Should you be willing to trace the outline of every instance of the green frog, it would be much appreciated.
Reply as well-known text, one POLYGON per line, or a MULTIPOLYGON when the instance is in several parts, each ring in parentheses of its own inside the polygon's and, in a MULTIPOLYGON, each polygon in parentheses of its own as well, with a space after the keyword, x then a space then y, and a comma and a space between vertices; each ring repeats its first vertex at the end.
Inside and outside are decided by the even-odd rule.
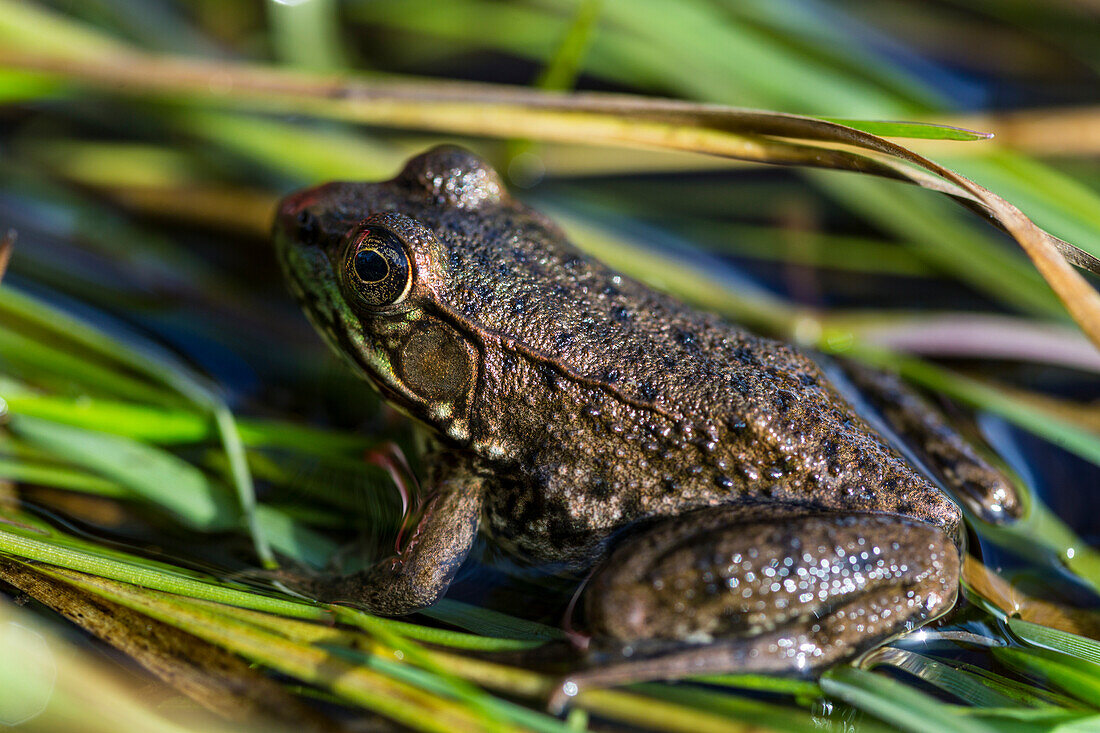
MULTIPOLYGON (((433 440, 423 462, 429 498, 415 531, 396 557, 323 585, 320 595, 384 615, 406 614, 431 605, 444 594, 479 533, 511 554, 533 561, 591 570, 583 611, 595 649, 604 649, 603 681, 720 671, 793 672, 819 669, 945 614, 956 600, 963 540, 960 508, 861 419, 811 359, 787 343, 760 337, 620 274, 575 247, 550 219, 513 198, 488 163, 461 148, 441 146, 416 157, 390 182, 335 182, 297 192, 281 201, 274 235, 289 284, 319 333, 387 402, 427 428, 433 440)), ((1020 509, 1010 486, 953 432, 933 407, 894 383, 863 375, 900 431, 925 437, 924 463, 965 485, 961 497, 988 518, 1011 517, 1020 509)))

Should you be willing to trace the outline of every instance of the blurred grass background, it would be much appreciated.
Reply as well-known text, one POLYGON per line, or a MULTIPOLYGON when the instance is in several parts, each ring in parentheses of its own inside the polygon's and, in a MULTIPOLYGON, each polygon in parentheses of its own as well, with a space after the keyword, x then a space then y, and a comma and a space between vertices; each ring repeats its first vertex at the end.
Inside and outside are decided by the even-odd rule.
MULTIPOLYGON (((812 0, 641 0, 194 2, 114 0, 59 3, 0 1, 0 214, 20 234, 0 294, 0 394, 6 407, 1 443, 0 578, 44 617, 49 657, 72 672, 86 650, 45 609, 53 608, 175 687, 157 693, 151 712, 114 680, 117 662, 77 685, 59 683, 35 726, 62 728, 90 688, 133 720, 175 728, 170 711, 201 706, 244 724, 332 729, 358 719, 427 730, 639 728, 666 730, 806 729, 1087 730, 1100 717, 1100 648, 1095 641, 1100 527, 1093 490, 1100 475, 1099 357, 1013 240, 938 194, 868 176, 808 169, 766 168, 694 154, 444 134, 412 126, 351 124, 314 99, 292 99, 277 109, 228 86, 242 64, 374 80, 473 80, 558 90, 619 91, 841 119, 936 122, 996 133, 990 141, 911 140, 908 144, 1008 198, 1050 233, 1100 255, 1100 46, 1096 6, 1082 2, 816 2, 812 0), (441 141, 461 142, 490 157, 524 199, 554 215, 580 244, 635 276, 760 329, 820 350, 889 367, 943 399, 962 430, 1017 474, 1031 506, 1024 522, 1002 529, 968 515, 974 543, 965 600, 946 625, 830 672, 819 682, 736 676, 581 693, 563 719, 543 712, 562 669, 553 665, 571 583, 517 568, 484 547, 444 603, 405 623, 308 603, 237 574, 264 565, 353 566, 388 552, 400 521, 400 505, 383 469, 362 461, 363 451, 391 438, 409 447, 408 429, 328 354, 284 291, 265 232, 276 195, 323 180, 389 178, 408 155, 441 141), (80 82, 77 71, 136 51, 213 63, 203 94, 133 92, 80 82), (54 59, 70 72, 27 73, 27 58, 54 59), (241 658, 276 675, 230 673, 217 671, 241 658)), ((5 657, 26 656, 26 636, 0 636, 5 657)), ((9 625, 26 613, 6 603, 9 625)))

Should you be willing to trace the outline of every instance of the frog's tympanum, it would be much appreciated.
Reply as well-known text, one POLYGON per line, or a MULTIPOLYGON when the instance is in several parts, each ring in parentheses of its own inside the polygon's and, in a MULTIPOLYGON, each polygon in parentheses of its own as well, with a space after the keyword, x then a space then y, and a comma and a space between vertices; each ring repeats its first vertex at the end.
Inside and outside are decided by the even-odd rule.
MULTIPOLYGON (((331 183, 292 194, 281 202, 274 233, 290 284, 318 331, 388 402, 430 429, 434 448, 423 458, 430 496, 417 530, 397 557, 331 583, 325 595, 388 616, 430 606, 445 592, 479 532, 507 551, 534 561, 596 568, 585 592, 585 617, 597 648, 626 650, 643 669, 634 675, 657 677, 718 670, 773 672, 807 670, 833 663, 947 612, 956 599, 962 536, 960 509, 864 422, 809 359, 790 345, 757 336, 619 274, 572 245, 552 221, 509 196, 495 170, 470 152, 447 146, 418 156, 393 180, 380 183, 331 183)), ((971 492, 962 499, 994 517, 1017 511, 1011 491, 999 480, 984 480, 982 461, 923 402, 901 426, 931 436, 926 464, 967 480, 971 492)))

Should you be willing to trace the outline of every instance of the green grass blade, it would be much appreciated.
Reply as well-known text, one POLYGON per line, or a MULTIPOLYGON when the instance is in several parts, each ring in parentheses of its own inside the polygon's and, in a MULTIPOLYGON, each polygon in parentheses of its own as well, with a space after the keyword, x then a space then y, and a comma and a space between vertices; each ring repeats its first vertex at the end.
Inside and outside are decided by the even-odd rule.
POLYGON ((162 450, 115 435, 76 428, 25 416, 12 416, 8 425, 18 435, 32 444, 54 452, 73 462, 124 486, 136 495, 168 511, 190 527, 207 531, 222 530, 239 527, 240 517, 227 492, 190 464, 162 450))
POLYGON ((1096 640, 1015 618, 1009 618, 1007 622, 1009 629, 1021 639, 1031 644, 1054 651, 1100 666, 1100 643, 1096 640))
POLYGON ((693 677, 695 681, 747 690, 752 690, 771 693, 792 695, 805 698, 816 698, 821 696, 821 689, 816 682, 801 679, 748 673, 732 673, 719 675, 708 675, 693 677))
POLYGON ((966 141, 986 140, 993 137, 992 133, 985 133, 951 126, 916 122, 900 122, 869 120, 859 120, 823 117, 822 119, 883 137, 891 137, 915 139, 966 141))
POLYGON ((914 251, 939 270, 950 274, 1013 309, 1047 317, 1065 318, 1065 310, 1042 278, 1024 257, 992 239, 989 233, 972 226, 950 202, 909 188, 856 176, 827 174, 816 171, 805 171, 806 175, 831 196, 862 215, 875 225, 913 247, 914 251))
POLYGON ((362 131, 350 132, 337 128, 303 124, 253 115, 185 109, 171 115, 170 124, 183 131, 258 162, 285 175, 293 176, 308 185, 330 180, 379 180, 392 177, 400 168, 412 150, 375 140, 362 131))
POLYGON ((103 556, 81 549, 64 546, 55 542, 21 536, 11 531, 0 522, 0 551, 17 557, 46 563, 148 588, 259 610, 277 613, 297 618, 320 619, 330 618, 329 613, 319 606, 281 599, 169 572, 149 565, 141 559, 136 557, 129 561, 103 556))
MULTIPOLYGON (((75 382, 85 386, 88 390, 109 395, 148 402, 158 405, 175 402, 172 395, 157 387, 95 362, 82 355, 78 355, 0 326, 0 358, 12 372, 16 373, 28 380, 42 381, 45 376, 52 375, 69 383, 75 382)), ((4 291, 0 288, 0 301, 4 291)))
MULTIPOLYGON (((266 567, 276 566, 272 551, 255 516, 255 494, 235 419, 222 400, 181 366, 151 353, 141 351, 103 333, 91 325, 71 316, 39 299, 5 288, 0 291, 0 309, 5 309, 45 332, 74 342, 104 359, 117 362, 155 383, 163 385, 209 413, 213 417, 217 432, 229 462, 229 481, 235 490, 258 556, 266 567)), ((70 368, 79 361, 68 357, 70 368)), ((65 355, 60 353, 50 358, 63 359, 65 355)))
POLYGON ((133 498, 133 493, 118 483, 87 472, 50 464, 35 464, 23 458, 15 460, 0 458, 0 479, 70 490, 106 497, 121 499, 133 498))
POLYGON ((77 586, 242 655, 253 661, 302 680, 329 689, 341 696, 413 728, 438 733, 451 733, 456 730, 477 730, 481 727, 476 719, 467 709, 433 696, 426 696, 408 685, 386 677, 364 667, 350 664, 322 649, 294 642, 250 624, 216 613, 210 609, 189 605, 185 600, 148 594, 139 589, 90 578, 61 574, 61 578, 77 586))
POLYGON ((760 729, 798 733, 814 727, 814 718, 806 711, 781 706, 732 694, 685 685, 669 685, 644 684, 633 686, 633 690, 653 699, 676 703, 686 708, 722 715, 730 721, 731 730, 754 731, 760 729))
POLYGON ((344 46, 342 29, 336 0, 313 0, 309 2, 282 2, 278 0, 269 0, 265 3, 269 22, 269 34, 277 55, 284 63, 304 68, 323 70, 332 70, 346 67, 350 56, 344 46))
POLYGON ((300 564, 319 570, 326 568, 339 547, 338 543, 324 535, 307 528, 287 514, 273 507, 261 504, 256 508, 255 515, 256 521, 261 525, 263 534, 278 552, 300 564))
POLYGON ((997 148, 986 155, 969 157, 959 156, 947 158, 955 169, 1012 201, 1039 225, 1095 256, 1100 256, 1100 194, 1050 165, 1012 150, 997 148))
POLYGON ((899 728, 914 733, 927 733, 930 729, 946 733, 993 733, 994 729, 981 722, 958 714, 952 706, 945 705, 922 693, 897 681, 869 672, 849 666, 833 667, 822 676, 820 683, 824 692, 899 728))
MULTIPOLYGON (((13 391, 8 385, 0 384, 0 392, 7 403, 9 412, 49 420, 83 428, 100 430, 146 442, 170 445, 202 442, 216 438, 213 421, 207 412, 180 408, 172 408, 82 397, 77 399, 38 394, 24 389, 13 391)), ((285 421, 245 419, 237 422, 242 441, 246 446, 297 449, 308 453, 337 456, 360 453, 375 444, 374 440, 357 434, 307 426, 285 421)))
POLYGON ((884 647, 872 653, 864 663, 864 668, 868 669, 882 665, 900 669, 971 705, 982 707, 1012 707, 1020 702, 1017 698, 1004 694, 991 684, 991 680, 907 650, 891 647, 884 647))
POLYGON ((535 82, 536 87, 551 90, 566 90, 572 88, 581 70, 586 52, 593 39, 603 0, 581 0, 577 3, 574 16, 560 44, 535 82))
POLYGON ((542 640, 565 639, 565 634, 561 629, 516 617, 496 611, 445 598, 436 602, 432 607, 422 610, 421 614, 476 633, 479 635, 533 641, 542 640))
POLYGON ((400 636, 420 642, 438 644, 457 649, 476 651, 506 651, 532 649, 546 642, 540 639, 516 639, 489 637, 429 627, 393 619, 382 619, 353 608, 337 605, 334 609, 340 621, 369 632, 376 632, 380 625, 400 636))
POLYGON ((1009 647, 1001 647, 992 649, 993 656, 1011 668, 1035 676, 1043 682, 1078 699, 1094 708, 1100 708, 1100 665, 1075 657, 1043 649, 1021 649, 1009 647))

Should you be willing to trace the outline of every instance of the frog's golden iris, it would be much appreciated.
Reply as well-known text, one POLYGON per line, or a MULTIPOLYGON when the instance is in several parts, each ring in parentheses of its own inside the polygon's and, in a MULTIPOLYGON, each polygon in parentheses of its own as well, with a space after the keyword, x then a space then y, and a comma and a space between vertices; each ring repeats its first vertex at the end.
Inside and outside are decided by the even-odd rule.
POLYGON ((372 307, 383 307, 399 303, 407 293, 412 281, 412 271, 404 245, 398 236, 387 229, 377 226, 360 226, 350 233, 344 269, 344 283, 366 305, 372 307))

